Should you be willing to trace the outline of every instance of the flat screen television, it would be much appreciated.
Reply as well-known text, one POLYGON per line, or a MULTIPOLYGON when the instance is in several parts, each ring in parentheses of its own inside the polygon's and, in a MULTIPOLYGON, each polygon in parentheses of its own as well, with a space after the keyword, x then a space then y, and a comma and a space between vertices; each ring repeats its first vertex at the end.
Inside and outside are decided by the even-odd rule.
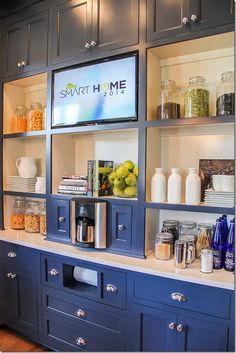
POLYGON ((109 122, 137 120, 137 53, 131 53, 80 65, 66 69, 55 71, 53 75, 52 118, 52 127, 58 127, 93 124, 99 124, 109 122))

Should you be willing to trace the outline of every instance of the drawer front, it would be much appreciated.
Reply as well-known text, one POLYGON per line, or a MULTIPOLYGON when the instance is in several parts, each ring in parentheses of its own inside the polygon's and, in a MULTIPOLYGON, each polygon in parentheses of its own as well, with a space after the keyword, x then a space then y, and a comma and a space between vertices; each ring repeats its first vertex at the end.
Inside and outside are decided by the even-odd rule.
POLYGON ((103 329, 96 325, 93 326, 86 323, 78 324, 75 327, 72 320, 67 318, 61 314, 57 314, 56 316, 50 315, 43 315, 43 330, 46 337, 46 341, 51 344, 52 347, 55 347, 60 350, 75 351, 81 350, 86 351, 106 351, 110 352, 117 351, 127 351, 126 346, 125 337, 121 337, 121 335, 117 333, 110 330, 103 329))
POLYGON ((102 292, 101 294, 103 302, 112 306, 118 307, 124 309, 126 308, 127 294, 127 277, 126 273, 121 272, 104 270, 101 274, 101 283, 102 289, 101 287, 102 292))
POLYGON ((70 242, 70 201, 68 200, 56 199, 50 199, 48 207, 49 213, 47 217, 47 238, 53 238, 58 241, 65 242, 70 242))
POLYGON ((142 300, 150 301, 173 306, 177 308, 186 309, 227 319, 229 318, 230 306, 230 291, 212 287, 168 279, 159 277, 140 275, 135 275, 134 292, 135 301, 138 302, 142 300))
POLYGON ((66 317, 73 319, 75 324, 78 322, 86 322, 86 323, 98 325, 98 326, 110 329, 119 333, 122 329, 123 325, 122 324, 123 316, 113 311, 115 309, 109 310, 104 305, 88 300, 79 298, 76 296, 50 288, 44 288, 42 301, 45 312, 51 313, 60 312, 66 315, 66 317))
POLYGON ((122 249, 131 249, 132 243, 132 206, 124 206, 112 205, 112 246, 113 248, 122 249))
POLYGON ((43 275, 42 281, 43 283, 54 287, 58 287, 62 288, 63 284, 63 277, 62 262, 58 259, 52 256, 48 257, 42 256, 42 277, 43 275))
POLYGON ((9 243, 4 241, 0 241, 0 262, 7 264, 16 265, 17 265, 24 268, 25 266, 29 271, 33 271, 35 265, 39 264, 39 252, 36 250, 24 246, 16 245, 18 244, 9 243))

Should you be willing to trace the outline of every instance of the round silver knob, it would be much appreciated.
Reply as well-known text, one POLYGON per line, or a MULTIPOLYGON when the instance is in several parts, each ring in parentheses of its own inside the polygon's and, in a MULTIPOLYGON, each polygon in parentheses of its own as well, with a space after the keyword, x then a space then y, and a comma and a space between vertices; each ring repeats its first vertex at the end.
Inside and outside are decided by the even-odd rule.
POLYGON ((65 221, 65 217, 61 216, 59 218, 58 216, 58 221, 61 223, 65 221))
POLYGON ((88 49, 89 49, 91 45, 89 44, 91 43, 86 42, 85 44, 85 48, 88 49))
POLYGON ((76 344, 80 346, 86 346, 87 344, 86 340, 81 337, 80 337, 76 339, 76 344))
POLYGON ((59 271, 58 271, 55 269, 50 269, 48 272, 48 273, 50 276, 54 276, 54 277, 59 275, 59 271))
POLYGON ((13 258, 17 256, 15 252, 11 251, 7 254, 8 257, 13 258))
POLYGON ((182 23, 185 25, 186 25, 190 22, 189 21, 187 17, 183 17, 182 19, 182 23))
POLYGON ((187 299, 184 295, 180 293, 175 292, 171 294, 171 296, 172 300, 176 301, 183 302, 187 301, 187 299))
POLYGON ((17 65, 18 68, 21 68, 22 67, 22 63, 20 62, 18 62, 17 65))
POLYGON ((27 61, 23 60, 21 63, 22 68, 23 67, 27 66, 27 61))
POLYGON ((12 273, 7 273, 7 277, 10 278, 11 278, 12 273))
POLYGON ((90 44, 93 48, 94 47, 98 44, 96 42, 92 40, 90 44))
POLYGON ((172 330, 176 329, 176 324, 173 322, 168 325, 168 326, 170 330, 172 330))
POLYGON ((179 332, 183 332, 184 330, 184 326, 181 324, 180 324, 176 326, 176 330, 179 332))
POLYGON ((198 18, 194 13, 192 16, 191 14, 191 21, 196 22, 197 22, 198 18))
POLYGON ((11 276, 12 279, 16 278, 16 274, 14 273, 12 273, 11 276))
POLYGON ((80 309, 76 311, 75 315, 78 317, 85 318, 87 316, 86 312, 81 309, 80 309))
POLYGON ((122 224, 118 225, 118 230, 120 230, 121 231, 126 229, 126 226, 122 224))
POLYGON ((105 287, 105 291, 109 293, 114 293, 118 292, 118 288, 115 286, 111 284, 107 284, 105 287))

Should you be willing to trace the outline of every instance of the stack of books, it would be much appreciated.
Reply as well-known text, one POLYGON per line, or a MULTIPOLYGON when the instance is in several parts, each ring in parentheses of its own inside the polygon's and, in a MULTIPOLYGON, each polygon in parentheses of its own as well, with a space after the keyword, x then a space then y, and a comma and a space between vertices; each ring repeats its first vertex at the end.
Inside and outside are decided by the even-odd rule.
POLYGON ((113 170, 114 166, 114 162, 112 161, 100 160, 88 160, 87 168, 88 178, 88 196, 98 197, 99 196, 106 196, 113 195, 112 189, 111 185, 109 181, 109 174, 114 171, 113 170))
POLYGON ((75 175, 69 175, 65 176, 62 176, 58 189, 58 193, 67 194, 73 194, 78 195, 87 196, 88 186, 88 180, 87 176, 75 175))

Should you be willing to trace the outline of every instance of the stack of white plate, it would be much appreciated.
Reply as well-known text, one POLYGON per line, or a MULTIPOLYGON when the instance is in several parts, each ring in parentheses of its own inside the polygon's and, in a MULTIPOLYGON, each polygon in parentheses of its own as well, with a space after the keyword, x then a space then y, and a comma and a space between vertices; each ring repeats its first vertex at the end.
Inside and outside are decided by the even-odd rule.
POLYGON ((10 191, 14 191, 31 192, 35 192, 35 190, 36 178, 23 178, 19 176, 9 176, 8 179, 8 190, 10 191))
POLYGON ((212 189, 206 189, 205 191, 204 202, 206 205, 222 207, 234 207, 234 192, 218 191, 216 191, 212 189))

